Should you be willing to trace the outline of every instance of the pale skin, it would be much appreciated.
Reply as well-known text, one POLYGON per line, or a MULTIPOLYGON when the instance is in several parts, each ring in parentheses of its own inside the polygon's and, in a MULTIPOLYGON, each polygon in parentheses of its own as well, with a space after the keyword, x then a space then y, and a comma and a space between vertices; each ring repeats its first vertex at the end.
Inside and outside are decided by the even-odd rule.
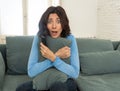
MULTIPOLYGON (((54 53, 46 46, 42 43, 40 43, 40 52, 43 54, 41 55, 48 59, 52 61, 53 63, 55 61, 56 57, 57 56, 61 58, 66 58, 70 57, 71 52, 70 54, 70 48, 66 46, 60 49, 55 53, 54 53)), ((53 13, 49 15, 48 20, 47 27, 49 31, 50 35, 52 38, 56 38, 61 37, 62 28, 61 24, 60 19, 56 13, 53 13)))

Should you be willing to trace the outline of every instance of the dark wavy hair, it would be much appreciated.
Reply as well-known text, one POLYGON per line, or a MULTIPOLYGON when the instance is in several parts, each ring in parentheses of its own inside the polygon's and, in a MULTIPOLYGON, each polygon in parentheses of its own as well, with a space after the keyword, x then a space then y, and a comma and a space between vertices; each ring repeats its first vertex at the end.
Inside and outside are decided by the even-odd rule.
POLYGON ((70 33, 69 21, 65 11, 61 6, 57 6, 57 7, 52 6, 48 8, 43 14, 39 22, 39 27, 38 36, 40 37, 44 37, 44 39, 46 35, 49 35, 49 30, 48 32, 47 26, 48 18, 50 14, 55 13, 59 16, 61 22, 62 30, 63 28, 61 35, 61 37, 67 37, 70 33))

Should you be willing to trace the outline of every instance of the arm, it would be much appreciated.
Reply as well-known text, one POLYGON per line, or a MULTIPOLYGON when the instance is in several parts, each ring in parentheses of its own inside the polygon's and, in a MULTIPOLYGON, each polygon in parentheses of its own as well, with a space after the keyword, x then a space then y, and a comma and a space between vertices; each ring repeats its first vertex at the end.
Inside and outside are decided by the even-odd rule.
POLYGON ((39 74, 49 68, 52 67, 52 64, 50 60, 46 59, 46 60, 41 62, 39 61, 39 57, 38 53, 40 50, 38 48, 38 36, 35 36, 33 40, 33 42, 30 54, 28 64, 28 75, 31 77, 33 77, 39 74))
POLYGON ((69 77, 76 78, 78 77, 80 69, 79 60, 78 50, 76 40, 71 34, 70 36, 66 37, 72 41, 72 43, 70 49, 71 49, 70 64, 65 63, 65 62, 58 57, 56 57, 55 61, 53 63, 54 66, 59 70, 67 74, 69 77))

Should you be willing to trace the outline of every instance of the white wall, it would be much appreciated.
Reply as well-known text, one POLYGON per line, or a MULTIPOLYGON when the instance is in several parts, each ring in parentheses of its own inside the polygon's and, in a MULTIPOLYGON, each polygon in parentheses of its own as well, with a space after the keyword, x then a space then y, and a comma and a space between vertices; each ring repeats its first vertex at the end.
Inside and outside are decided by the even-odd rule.
POLYGON ((66 11, 69 18, 71 30, 73 34, 77 37, 94 37, 96 35, 96 31, 97 23, 96 25, 97 13, 96 15, 97 11, 97 0, 61 0, 61 3, 63 7, 66 11))
POLYGON ((116 40, 120 40, 120 0, 98 0, 98 12, 97 14, 98 18, 97 25, 98 23, 97 36, 99 38, 105 39, 116 40))

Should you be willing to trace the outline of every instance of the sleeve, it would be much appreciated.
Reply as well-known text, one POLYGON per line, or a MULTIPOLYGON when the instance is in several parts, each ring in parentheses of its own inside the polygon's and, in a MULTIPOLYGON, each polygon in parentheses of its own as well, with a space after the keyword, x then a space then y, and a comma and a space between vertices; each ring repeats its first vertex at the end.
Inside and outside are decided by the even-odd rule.
POLYGON ((79 74, 80 68, 79 60, 78 49, 76 40, 73 35, 68 36, 70 37, 66 37, 72 41, 71 48, 70 46, 71 50, 70 63, 70 64, 65 63, 65 62, 58 57, 56 57, 55 61, 53 63, 54 66, 59 70, 63 72, 69 76, 67 77, 76 78, 77 78, 79 74))
POLYGON ((39 39, 38 41, 38 36, 35 36, 33 40, 33 41, 30 54, 28 62, 28 75, 31 77, 33 77, 37 75, 51 67, 52 67, 52 65, 51 61, 47 59, 41 62, 40 63, 39 58, 38 51, 39 53, 38 44, 39 39))

